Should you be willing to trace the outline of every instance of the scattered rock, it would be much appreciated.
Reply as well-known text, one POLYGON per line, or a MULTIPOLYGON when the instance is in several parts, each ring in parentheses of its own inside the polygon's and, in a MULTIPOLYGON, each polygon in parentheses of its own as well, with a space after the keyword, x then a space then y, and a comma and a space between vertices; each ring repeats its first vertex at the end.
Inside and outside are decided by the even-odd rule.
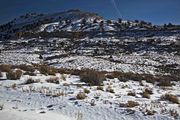
POLYGON ((48 105, 47 108, 50 108, 54 106, 55 105, 48 105))
POLYGON ((52 111, 55 109, 53 108, 47 110, 52 111))
POLYGON ((76 100, 76 98, 72 97, 74 98, 69 98, 69 100, 76 100))
POLYGON ((39 113, 43 114, 47 112, 44 111, 40 111, 39 113))

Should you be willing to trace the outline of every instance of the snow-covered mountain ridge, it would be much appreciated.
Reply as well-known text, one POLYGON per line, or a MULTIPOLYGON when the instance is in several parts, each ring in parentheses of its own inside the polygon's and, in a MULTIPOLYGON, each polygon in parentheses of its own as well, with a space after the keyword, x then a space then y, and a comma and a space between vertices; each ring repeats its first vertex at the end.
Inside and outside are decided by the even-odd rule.
POLYGON ((171 24, 165 25, 167 26, 162 26, 152 25, 152 23, 138 20, 131 21, 129 20, 124 20, 120 18, 117 20, 107 20, 95 13, 84 12, 79 10, 69 10, 69 11, 57 13, 47 14, 45 14, 29 13, 25 15, 19 17, 6 24, 0 26, 0 38, 3 39, 3 38, 7 39, 11 37, 16 37, 20 36, 25 33, 32 33, 37 34, 35 33, 45 32, 49 33, 54 32, 60 32, 64 31, 71 32, 118 32, 125 30, 131 31, 132 30, 158 30, 171 29, 178 28, 178 26, 175 26, 171 24))

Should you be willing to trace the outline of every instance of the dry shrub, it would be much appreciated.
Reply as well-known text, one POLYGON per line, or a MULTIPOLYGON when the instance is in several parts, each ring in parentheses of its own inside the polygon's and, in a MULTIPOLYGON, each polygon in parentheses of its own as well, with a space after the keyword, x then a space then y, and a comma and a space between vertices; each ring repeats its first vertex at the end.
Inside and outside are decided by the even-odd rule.
POLYGON ((17 80, 20 79, 21 75, 22 75, 22 71, 21 70, 17 70, 13 71, 11 69, 8 73, 7 71, 6 77, 7 75, 7 79, 13 80, 17 80))
POLYGON ((41 81, 39 80, 35 80, 31 78, 29 78, 29 80, 28 78, 24 84, 28 84, 37 83, 41 81))
POLYGON ((38 70, 39 70, 41 74, 48 75, 54 75, 59 72, 58 71, 56 68, 50 67, 46 65, 40 65, 38 66, 38 70))
POLYGON ((146 109, 146 114, 149 115, 154 115, 156 112, 157 111, 151 110, 146 109))
POLYGON ((160 83, 157 85, 162 86, 169 86, 173 85, 171 83, 171 81, 179 81, 180 76, 170 75, 156 75, 156 76, 148 74, 144 74, 130 73, 126 73, 115 71, 116 72, 109 73, 105 76, 110 79, 114 78, 118 78, 121 81, 125 82, 129 80, 139 81, 146 80, 146 82, 150 83, 155 84, 155 82, 156 82, 160 83))
POLYGON ((76 97, 76 99, 81 100, 86 98, 86 94, 83 92, 79 92, 76 97))
POLYGON ((172 85, 170 80, 168 79, 166 79, 162 78, 165 80, 159 80, 159 83, 156 85, 163 87, 171 87, 172 85))
POLYGON ((52 83, 59 84, 59 78, 57 77, 51 77, 45 81, 49 82, 47 83, 52 83))
POLYGON ((22 64, 23 65, 18 65, 12 66, 13 69, 17 68, 27 72, 32 72, 32 74, 35 70, 35 67, 34 66, 22 64))
POLYGON ((150 98, 150 94, 148 92, 144 91, 141 93, 141 94, 143 98, 148 98, 149 99, 150 98))
POLYGON ((179 115, 177 111, 177 110, 172 109, 174 110, 169 110, 170 115, 176 119, 177 119, 179 115))
POLYGON ((106 90, 106 92, 114 93, 114 88, 113 90, 111 86, 108 86, 106 90))
POLYGON ((63 86, 69 86, 71 85, 67 83, 63 83, 63 86))
POLYGON ((179 104, 179 100, 177 96, 175 95, 166 93, 166 94, 161 96, 162 101, 163 100, 167 100, 173 103, 179 104))
POLYGON ((76 84, 77 87, 80 88, 84 85, 82 84, 76 84))
POLYGON ((136 96, 136 93, 132 91, 130 91, 130 93, 129 91, 127 95, 130 96, 136 96))
POLYGON ((3 77, 1 70, 0 72, 0 77, 3 77))
POLYGON ((139 75, 140 74, 128 73, 122 73, 124 74, 119 74, 118 79, 121 81, 125 82, 129 80, 133 80, 138 81, 142 79, 139 75))
POLYGON ((127 103, 121 103, 120 102, 119 107, 130 107, 131 108, 139 105, 139 103, 134 101, 130 101, 132 100, 128 101, 127 103))
POLYGON ((141 86, 145 86, 144 85, 142 81, 141 79, 139 82, 140 87, 141 86))
POLYGON ((134 101, 129 101, 126 103, 126 107, 130 107, 131 108, 137 106, 139 106, 139 103, 134 101))
POLYGON ((0 70, 3 72, 10 72, 11 70, 11 65, 0 65, 0 70))
POLYGON ((66 77, 63 73, 61 76, 61 79, 64 81, 66 81, 66 77))
POLYGON ((130 73, 132 72, 126 73, 115 71, 114 72, 107 74, 107 77, 111 79, 114 78, 118 78, 120 81, 125 82, 129 80, 139 81, 144 80, 151 81, 149 82, 154 83, 154 79, 153 75, 144 74, 130 73))
POLYGON ((128 73, 114 72, 111 74, 114 78, 118 78, 120 81, 125 82, 129 80, 130 80, 128 73))
POLYGON ((104 91, 103 86, 97 86, 97 90, 99 90, 104 91))
POLYGON ((35 76, 36 76, 36 73, 27 71, 27 72, 24 73, 24 75, 35 76))
POLYGON ((115 78, 113 74, 111 72, 110 74, 106 74, 106 78, 110 79, 114 79, 115 78))
POLYGON ((12 84, 11 87, 12 89, 16 89, 17 85, 16 84, 12 84))
POLYGON ((90 93, 90 89, 89 91, 86 87, 84 90, 84 93, 89 94, 90 93))
POLYGON ((103 72, 99 72, 94 70, 87 70, 83 71, 80 75, 80 78, 82 82, 85 82, 90 84, 91 85, 98 85, 96 86, 102 85, 104 80, 105 80, 105 74, 103 72))
POLYGON ((153 94, 153 90, 150 88, 145 88, 144 92, 145 92, 152 95, 153 94))
POLYGON ((3 110, 4 106, 4 104, 0 104, 0 110, 3 110))

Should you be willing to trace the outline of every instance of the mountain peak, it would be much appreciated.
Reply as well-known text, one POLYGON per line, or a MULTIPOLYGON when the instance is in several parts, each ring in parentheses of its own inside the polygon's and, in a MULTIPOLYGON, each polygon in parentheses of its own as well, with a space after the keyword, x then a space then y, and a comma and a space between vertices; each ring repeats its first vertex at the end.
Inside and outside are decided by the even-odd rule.
POLYGON ((3 38, 2 36, 6 35, 7 36, 15 36, 21 32, 24 33, 28 32, 32 33, 47 32, 67 31, 74 32, 89 32, 100 31, 98 32, 106 31, 110 31, 117 32, 121 30, 155 30, 160 29, 163 27, 154 26, 150 23, 148 22, 135 20, 135 21, 124 20, 120 19, 116 20, 106 20, 102 17, 95 13, 93 13, 82 11, 78 9, 74 9, 63 12, 44 14, 32 13, 28 13, 15 19, 8 23, 1 26, 0 27, 0 37, 3 38))

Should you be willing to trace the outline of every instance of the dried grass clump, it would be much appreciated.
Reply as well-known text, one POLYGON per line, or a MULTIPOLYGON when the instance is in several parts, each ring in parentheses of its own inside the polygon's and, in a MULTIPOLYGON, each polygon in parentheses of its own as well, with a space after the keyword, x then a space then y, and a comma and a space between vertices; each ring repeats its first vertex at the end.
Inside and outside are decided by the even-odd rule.
POLYGON ((134 101, 128 101, 126 104, 126 106, 131 108, 137 106, 139 106, 139 103, 134 101))
POLYGON ((153 93, 152 89, 150 88, 145 88, 145 89, 141 94, 143 98, 147 98, 150 99, 150 95, 154 94, 153 93))
POLYGON ((0 77, 3 77, 1 70, 0 72, 0 77))
POLYGON ((179 115, 177 111, 178 110, 173 109, 171 110, 169 110, 170 115, 176 119, 177 119, 179 115))
POLYGON ((34 66, 22 64, 23 65, 20 65, 12 66, 13 69, 17 68, 27 72, 34 72, 35 71, 35 67, 34 66))
POLYGON ((23 74, 23 75, 36 76, 36 73, 32 72, 28 72, 28 71, 23 74))
POLYGON ((149 115, 154 115, 156 112, 157 111, 146 109, 146 114, 149 115))
POLYGON ((113 72, 107 75, 107 78, 111 78, 110 79, 114 78, 118 78, 120 81, 125 82, 129 80, 140 81, 140 80, 144 80, 146 77, 146 75, 142 74, 137 74, 129 72, 130 73, 125 73, 116 71, 114 72, 113 72))
POLYGON ((49 82, 47 83, 52 83, 59 84, 60 82, 59 81, 59 77, 51 77, 45 81, 49 82))
POLYGON ((11 65, 0 65, 0 71, 3 72, 10 72, 11 70, 11 65))
POLYGON ((0 110, 3 110, 4 106, 4 104, 0 104, 0 110))
POLYGON ((80 74, 80 78, 82 82, 85 82, 91 84, 89 85, 93 85, 97 86, 102 85, 104 80, 105 80, 105 74, 104 73, 93 70, 85 70, 80 74))
POLYGON ((31 78, 29 78, 29 80, 28 78, 24 84, 28 84, 37 83, 41 81, 39 80, 35 80, 31 78))
POLYGON ((173 103, 179 104, 179 100, 177 96, 175 95, 166 93, 166 94, 161 96, 162 101, 163 100, 167 100, 173 103))
POLYGON ((132 91, 130 91, 130 93, 129 91, 127 95, 130 96, 136 96, 136 93, 132 91))
POLYGON ((38 70, 39 70, 41 74, 48 75, 54 75, 59 72, 58 71, 56 68, 50 67, 46 65, 40 65, 38 66, 38 70))
POLYGON ((144 92, 145 92, 152 95, 153 94, 153 90, 150 88, 145 88, 144 92))
POLYGON ((147 92, 143 91, 141 94, 142 97, 144 98, 148 98, 149 99, 150 98, 150 94, 147 92))
POLYGON ((11 88, 15 90, 17 86, 15 83, 11 85, 11 88))
POLYGON ((114 88, 113 90, 111 86, 108 86, 106 90, 106 92, 114 93, 114 88))
POLYGON ((7 80, 8 79, 12 80, 16 80, 20 79, 20 78, 22 75, 22 71, 20 70, 16 70, 14 71, 10 70, 10 71, 6 73, 7 80))
POLYGON ((76 97, 76 99, 81 100, 86 98, 86 94, 83 92, 79 92, 76 97))
POLYGON ((63 73, 61 76, 61 80, 66 81, 66 77, 63 73))
POLYGON ((89 94, 90 93, 90 89, 89 91, 86 87, 84 90, 84 93, 89 94))
POLYGON ((97 88, 95 89, 99 90, 104 91, 103 86, 97 86, 97 88))
POLYGON ((171 81, 168 79, 166 79, 162 78, 165 80, 160 80, 157 85, 163 87, 171 87, 172 85, 171 81))

